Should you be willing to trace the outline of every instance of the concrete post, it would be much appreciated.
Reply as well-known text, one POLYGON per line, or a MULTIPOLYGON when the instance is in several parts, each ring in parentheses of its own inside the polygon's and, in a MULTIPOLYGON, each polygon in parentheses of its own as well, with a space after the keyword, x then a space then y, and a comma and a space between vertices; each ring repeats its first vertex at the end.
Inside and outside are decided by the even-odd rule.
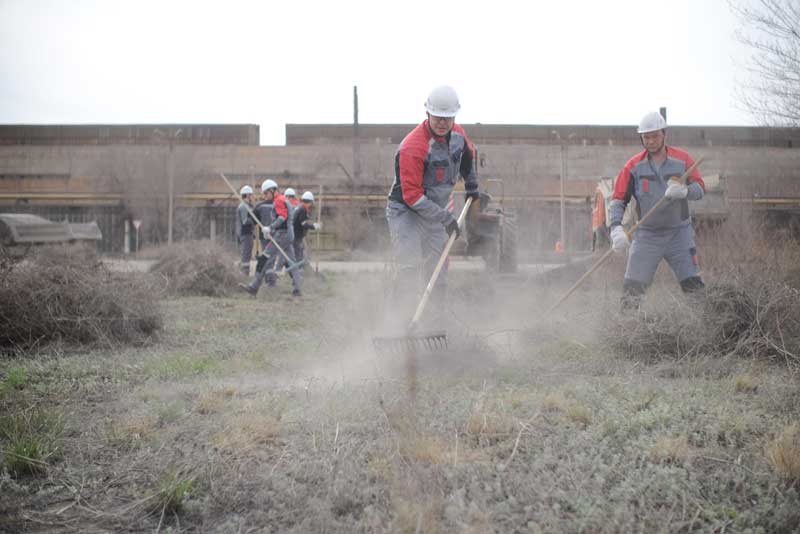
POLYGON ((123 252, 125 255, 129 255, 131 251, 130 246, 130 233, 131 235, 130 228, 131 224, 129 219, 125 219, 124 224, 124 235, 123 252))

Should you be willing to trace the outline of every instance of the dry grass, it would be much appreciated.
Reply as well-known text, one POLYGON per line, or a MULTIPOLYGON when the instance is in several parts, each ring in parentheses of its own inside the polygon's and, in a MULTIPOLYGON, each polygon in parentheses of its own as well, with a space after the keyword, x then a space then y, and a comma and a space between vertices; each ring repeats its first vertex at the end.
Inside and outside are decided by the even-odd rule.
POLYGON ((743 374, 740 374, 734 377, 734 391, 738 393, 752 393, 756 392, 759 386, 757 378, 747 372, 743 374))
POLYGON ((468 435, 475 436, 504 436, 508 435, 513 431, 515 424, 514 420, 504 413, 479 411, 471 414, 467 422, 466 431, 468 435))
MULTIPOLYGON (((792 532, 800 519, 796 489, 774 473, 765 458, 771 430, 796 419, 800 403, 794 378, 777 366, 736 364, 724 378, 686 374, 664 377, 660 369, 623 358, 582 337, 584 356, 563 356, 577 344, 509 345, 508 357, 495 367, 469 368, 457 376, 423 371, 415 403, 408 402, 405 375, 378 368, 374 377, 366 364, 354 368, 353 345, 341 326, 358 322, 364 292, 355 297, 347 284, 370 282, 368 275, 337 278, 330 295, 315 301, 270 301, 270 311, 281 323, 257 319, 252 299, 230 300, 225 322, 217 322, 218 299, 170 299, 164 303, 168 328, 158 345, 56 360, 80 361, 81 374, 55 377, 61 365, 34 370, 34 361, 0 361, 0 377, 23 365, 0 397, 0 410, 14 410, 32 401, 59 404, 68 416, 63 440, 64 468, 80 479, 66 486, 49 476, 20 482, 0 477, 0 517, 9 517, 10 531, 30 530, 29 516, 54 531, 225 532, 262 528, 283 532, 444 532, 792 532), (110 413, 131 433, 144 435, 152 424, 127 422, 125 414, 149 414, 156 430, 139 447, 116 447, 94 440, 110 413), (190 368, 214 358, 213 383, 207 373, 152 373, 149 363, 179 354, 190 368), (758 395, 736 394, 733 375, 747 371, 758 377, 758 395), (297 343, 311 336, 323 342, 322 352, 298 360, 297 343), (338 309, 343 323, 314 320, 319 308, 338 309), (251 362, 248 355, 254 345, 269 348, 269 362, 251 362), (132 510, 127 503, 147 502, 132 510)), ((691 365, 674 359, 666 363, 679 371, 691 365)), ((483 299, 469 301, 481 312, 489 305, 483 299)), ((496 297, 506 307, 514 302, 508 293, 496 297)), ((516 281, 507 290, 518 293, 516 281)))
POLYGON ((436 500, 420 501, 413 501, 401 498, 394 499, 393 522, 393 531, 399 534, 413 534, 424 533, 437 534, 445 531, 439 517, 439 511, 440 505, 436 500))
POLYGON ((149 440, 153 437, 157 429, 158 423, 157 419, 151 416, 145 415, 130 415, 123 418, 119 421, 112 421, 107 424, 106 431, 106 436, 109 442, 113 445, 124 447, 130 447, 149 440))
POLYGON ((565 415, 572 422, 585 427, 591 423, 592 415, 589 408, 579 403, 572 403, 567 409, 565 415))
POLYGON ((226 402, 234 397, 236 390, 231 387, 223 387, 223 388, 207 392, 201 395, 198 399, 195 408, 197 412, 202 415, 208 415, 219 412, 223 409, 226 402))
POLYGON ((148 340, 161 328, 162 318, 158 303, 160 288, 144 277, 129 275, 119 275, 109 272, 91 249, 58 246, 42 249, 31 255, 25 261, 8 267, 0 278, 0 350, 25 350, 54 341, 82 344, 101 342, 109 345, 117 342, 140 343, 148 340))
POLYGON ((779 435, 766 446, 764 453, 769 464, 778 476, 792 484, 800 482, 800 423, 795 422, 786 426, 779 435))
POLYGON ((569 407, 569 400, 560 392, 556 391, 548 393, 542 400, 541 405, 542 410, 549 412, 563 412, 569 407))
POLYGON ((398 444, 398 451, 401 456, 409 461, 432 465, 437 465, 447 463, 450 459, 451 454, 447 443, 441 438, 436 436, 417 434, 410 435, 401 437, 398 444))
POLYGON ((236 415, 226 427, 213 438, 213 442, 220 450, 236 456, 247 455, 257 449, 276 443, 281 434, 282 426, 279 418, 271 415, 252 412, 236 415))
POLYGON ((688 459, 689 449, 688 440, 686 436, 667 436, 663 435, 658 437, 650 450, 650 460, 656 463, 663 463, 682 464, 688 459))
POLYGON ((162 250, 155 265, 151 268, 151 272, 161 275, 167 280, 169 292, 175 295, 222 297, 234 292, 239 281, 239 275, 235 267, 235 259, 229 250, 219 243, 209 240, 201 240, 176 244, 162 250))

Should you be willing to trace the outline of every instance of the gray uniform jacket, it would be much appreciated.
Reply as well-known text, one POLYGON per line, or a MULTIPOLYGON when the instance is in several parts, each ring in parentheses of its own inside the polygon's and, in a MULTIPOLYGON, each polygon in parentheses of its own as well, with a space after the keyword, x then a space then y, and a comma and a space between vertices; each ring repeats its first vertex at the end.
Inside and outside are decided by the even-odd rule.
POLYGON ((237 209, 237 213, 235 230, 237 238, 248 235, 252 235, 253 229, 253 221, 247 209, 247 204, 242 200, 237 209))
MULTIPOLYGON (((671 177, 680 177, 694 162, 687 152, 673 147, 667 147, 667 158, 660 168, 656 168, 646 150, 641 152, 629 160, 618 175, 615 185, 611 207, 611 227, 621 224, 625 209, 632 196, 636 199, 640 219, 663 197, 671 177)), ((698 170, 696 168, 687 180, 688 194, 686 199, 669 202, 643 224, 640 228, 647 229, 666 229, 689 225, 691 221, 689 212, 688 201, 701 199, 704 194, 705 185, 698 170)))
POLYGON ((474 168, 474 150, 463 129, 458 125, 454 125, 450 133, 444 137, 434 136, 426 120, 409 133, 402 142, 395 156, 395 178, 388 196, 389 206, 401 207, 402 204, 427 221, 445 224, 452 216, 446 207, 459 175, 464 179, 466 193, 475 193, 478 189, 477 177, 474 168))

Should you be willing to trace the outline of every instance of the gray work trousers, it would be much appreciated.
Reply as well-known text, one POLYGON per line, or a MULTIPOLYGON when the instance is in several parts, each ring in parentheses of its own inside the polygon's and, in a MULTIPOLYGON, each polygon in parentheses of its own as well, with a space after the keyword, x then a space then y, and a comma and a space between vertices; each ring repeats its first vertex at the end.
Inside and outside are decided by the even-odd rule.
MULTIPOLYGON (((261 272, 257 272, 254 280, 250 284, 252 288, 257 290, 265 279, 269 286, 274 286, 277 278, 276 272, 279 258, 284 261, 283 255, 279 252, 276 246, 270 240, 264 250, 263 255, 266 256, 266 262, 261 272)), ((284 232, 279 232, 272 236, 273 238, 289 257, 290 261, 294 264, 295 260, 293 253, 292 242, 284 232)), ((295 269, 289 272, 294 290, 300 291, 302 284, 302 273, 301 269, 295 269)))
POLYGON ((700 269, 697 260, 693 228, 691 223, 677 228, 655 229, 639 228, 634 235, 629 252, 625 278, 647 285, 651 283, 660 261, 665 258, 679 282, 699 275, 700 269))
POLYGON ((245 274, 249 273, 250 263, 252 257, 253 245, 253 234, 245 234, 240 236, 239 237, 239 242, 241 249, 241 259, 240 268, 245 274))
POLYGON ((305 258, 305 245, 303 240, 298 241, 294 241, 293 247, 293 251, 297 262, 302 262, 305 258))
MULTIPOLYGON (((443 226, 440 222, 426 220, 405 205, 389 200, 386 212, 394 258, 397 269, 397 279, 394 293, 399 300, 408 301, 400 304, 402 308, 408 308, 421 294, 428 282, 447 242, 447 235, 443 226)), ((447 264, 446 262, 434 288, 432 300, 442 304, 446 288, 447 264)))

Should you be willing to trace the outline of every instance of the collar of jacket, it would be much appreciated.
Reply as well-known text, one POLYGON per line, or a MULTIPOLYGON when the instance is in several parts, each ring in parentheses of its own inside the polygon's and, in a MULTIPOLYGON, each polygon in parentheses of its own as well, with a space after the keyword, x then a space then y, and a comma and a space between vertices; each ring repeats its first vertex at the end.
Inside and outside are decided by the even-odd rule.
POLYGON ((449 143, 450 137, 451 137, 452 129, 444 136, 439 136, 434 133, 430 126, 428 119, 425 119, 424 123, 426 131, 429 137, 429 138, 433 138, 436 142, 445 142, 449 143))

